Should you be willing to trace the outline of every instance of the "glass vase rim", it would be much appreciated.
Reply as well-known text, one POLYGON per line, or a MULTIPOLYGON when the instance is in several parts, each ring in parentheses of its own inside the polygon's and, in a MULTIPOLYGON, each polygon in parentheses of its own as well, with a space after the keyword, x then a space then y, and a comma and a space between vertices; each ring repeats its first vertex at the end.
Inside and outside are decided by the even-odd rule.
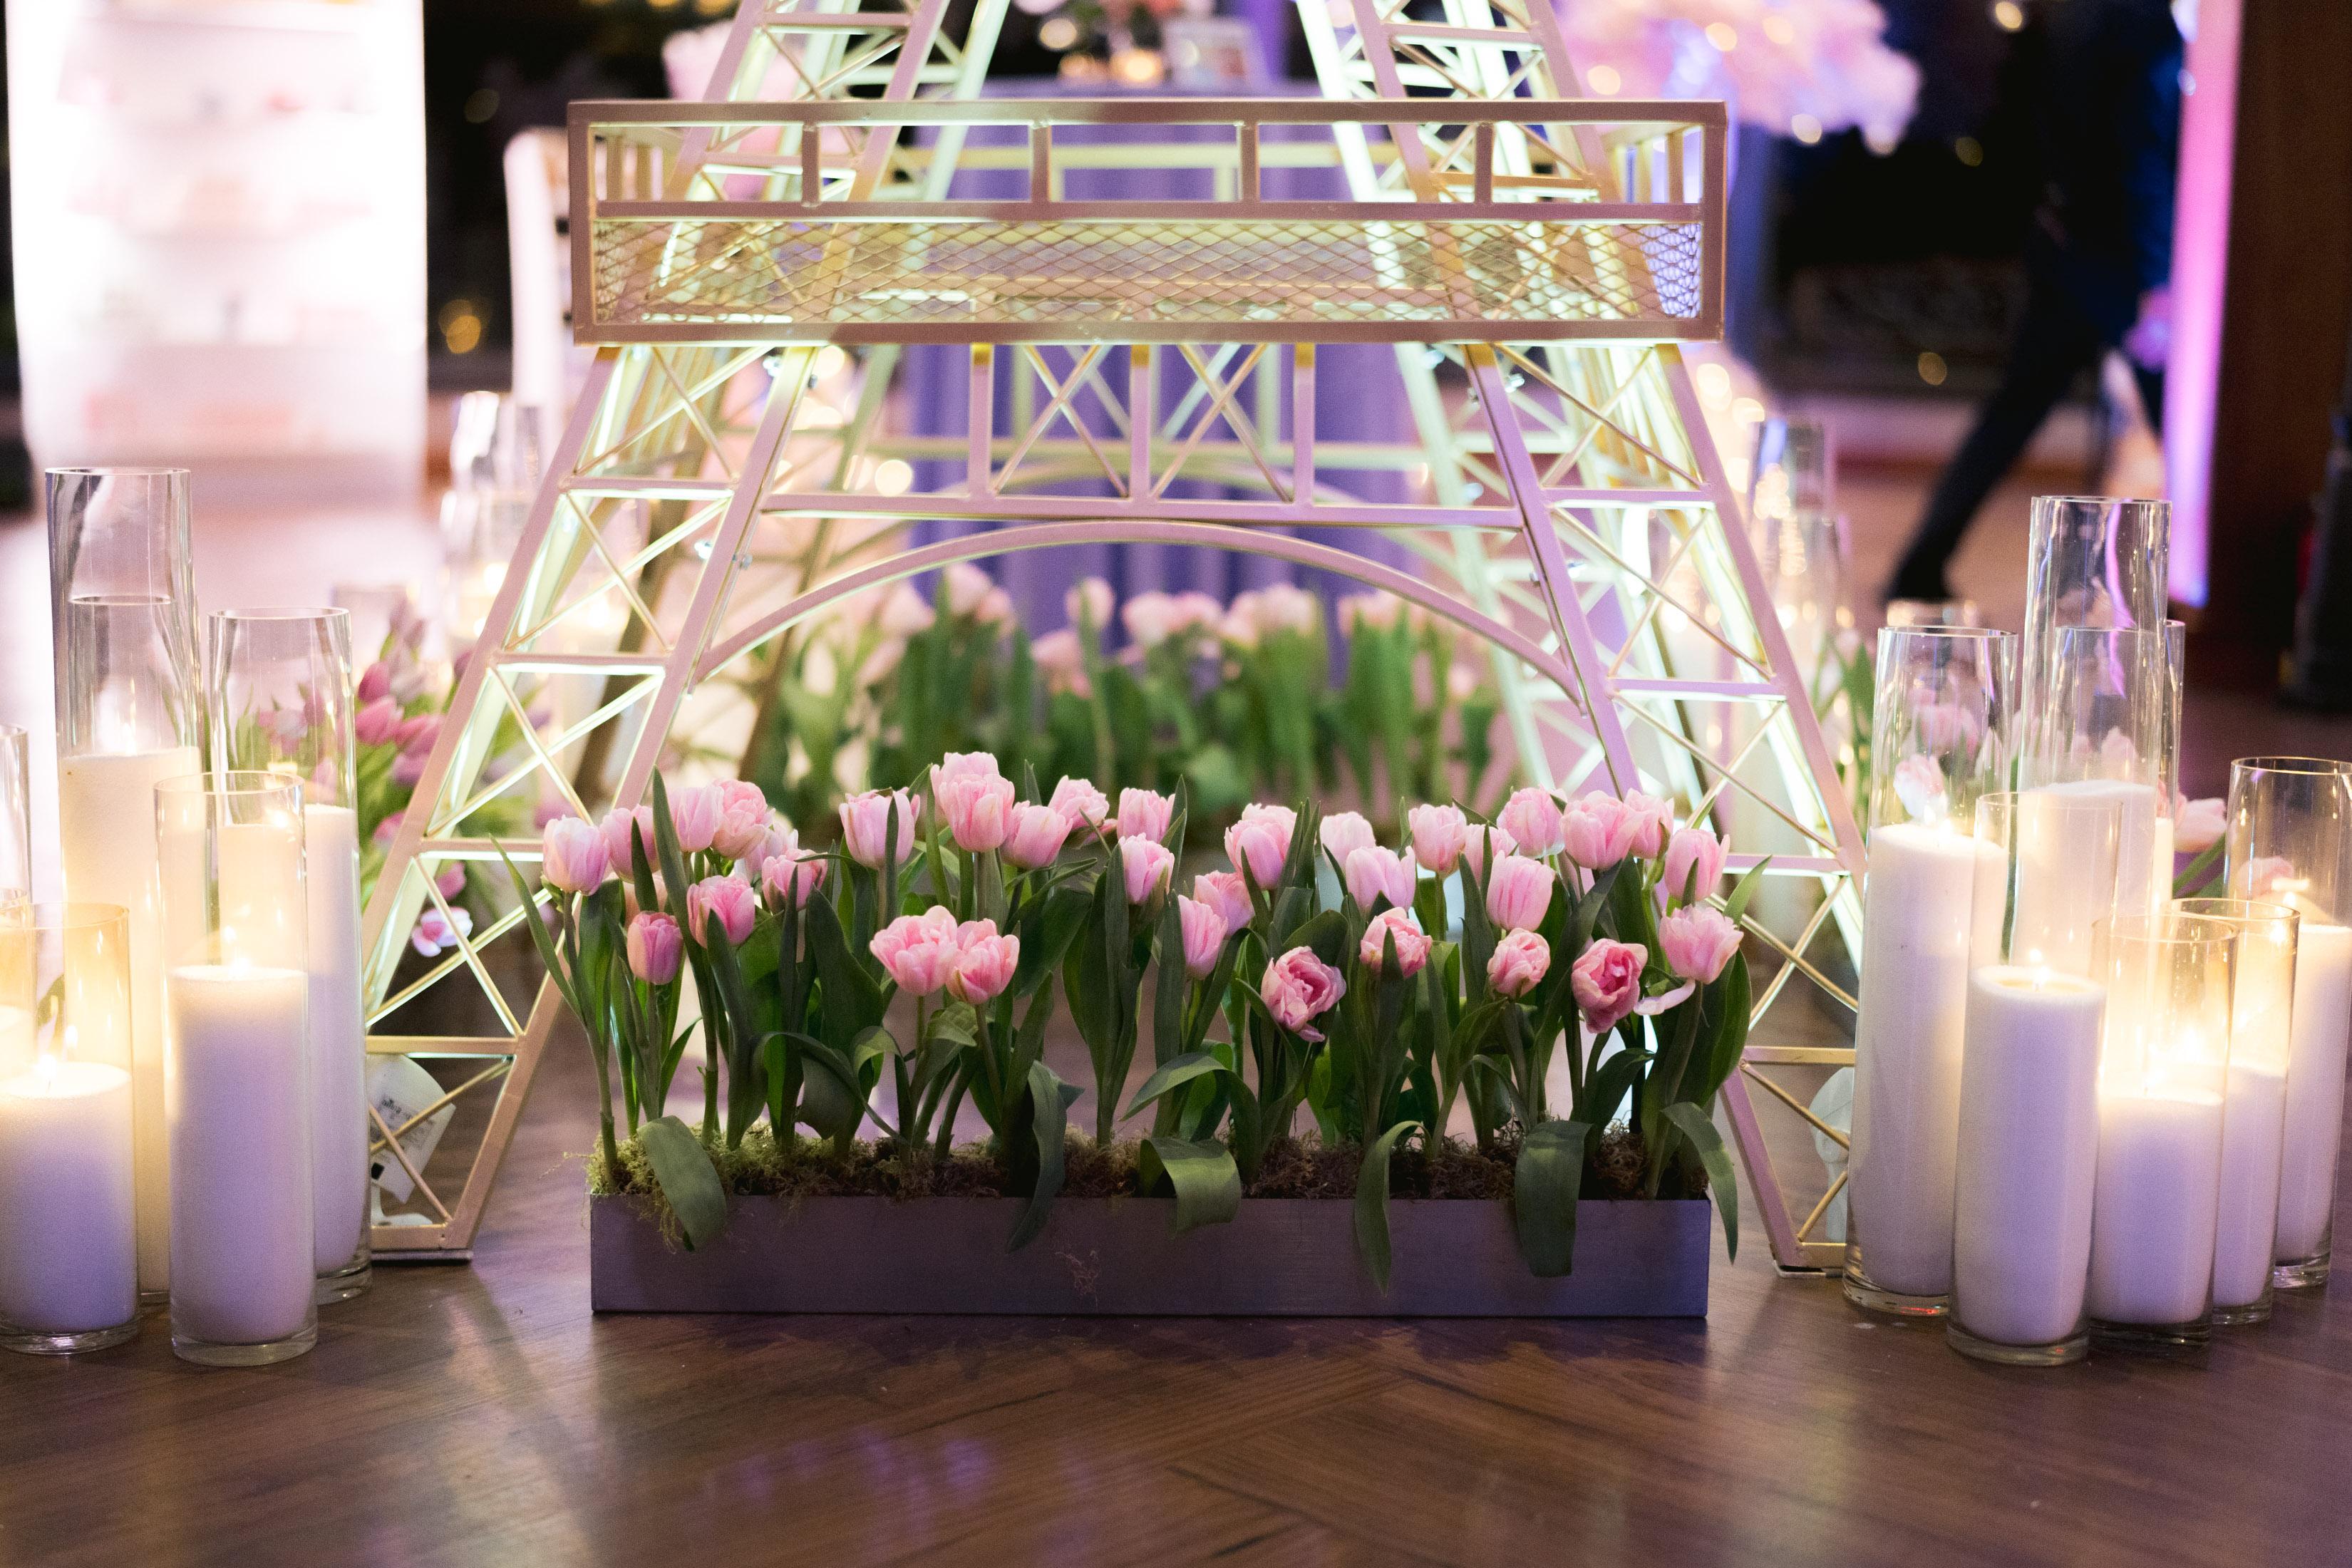
POLYGON ((2073 637, 2096 637, 2127 639, 2143 637, 2168 641, 2185 637, 2185 622, 2166 617, 2158 622, 2109 625, 2070 623, 2053 626, 2051 630, 2061 643, 2073 637))
POLYGON ((2278 755, 2274 756, 2250 756, 2232 759, 2231 765, 2233 777, 2242 770, 2287 773, 2310 774, 2333 773, 2352 775, 2352 762, 2300 755, 2278 755))
POLYGON ((348 620, 352 613, 348 608, 340 606, 260 605, 206 611, 208 621, 289 622, 310 621, 331 621, 337 617, 348 620))
POLYGON ((2130 506, 2170 509, 2169 499, 2101 495, 2067 494, 2033 495, 2031 505, 2067 505, 2130 506))
POLYGON ((225 797, 260 797, 280 793, 290 795, 299 806, 305 788, 301 775, 272 770, 216 770, 175 775, 156 781, 154 787, 159 794, 167 792, 174 795, 200 795, 225 797))
POLYGON ((127 924, 131 911, 123 906, 93 900, 58 900, 23 902, 0 907, 0 936, 21 936, 31 933, 85 931, 110 924, 127 924))
POLYGON ((44 476, 98 476, 119 477, 191 476, 194 470, 187 466, 139 464, 117 465, 49 465, 43 468, 44 476))
POLYGON ((2216 920, 2250 925, 2301 921, 2305 912, 2275 900, 2208 896, 2189 896, 2168 900, 2166 910, 2184 919, 2216 920), (2183 907, 2193 905, 2213 905, 2232 906, 2227 910, 2183 907))
MULTIPOLYGON (((1882 634, 1930 637, 1969 637, 1994 640, 2005 638, 2015 639, 2020 634, 2000 628, 1952 624, 1931 624, 1914 626, 1883 626, 1879 628, 1882 634)), ((1951 601, 1920 601, 1925 602, 1955 602, 1951 601)))

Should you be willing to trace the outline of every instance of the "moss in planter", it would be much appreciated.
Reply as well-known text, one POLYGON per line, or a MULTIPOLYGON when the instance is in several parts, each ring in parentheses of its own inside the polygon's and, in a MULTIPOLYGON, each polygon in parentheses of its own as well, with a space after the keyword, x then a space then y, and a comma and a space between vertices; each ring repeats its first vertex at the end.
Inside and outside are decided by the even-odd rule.
MULTIPOLYGON (((735 1195, 801 1198, 845 1196, 930 1197, 997 1197, 1012 1195, 1009 1174, 984 1142, 966 1143, 943 1158, 927 1146, 903 1152, 892 1142, 857 1142, 844 1158, 828 1142, 803 1138, 785 1150, 761 1127, 751 1130, 739 1148, 709 1150, 727 1191, 735 1195)), ((1512 1194, 1517 1132, 1507 1129, 1492 1155, 1450 1137, 1433 1149, 1422 1140, 1398 1148, 1391 1163, 1391 1194, 1397 1198, 1507 1200, 1512 1194)), ((1282 1142, 1270 1150, 1246 1195, 1256 1198, 1351 1200, 1361 1159, 1360 1145, 1351 1142, 1328 1145, 1312 1134, 1282 1142)), ((1104 1146, 1073 1128, 1066 1143, 1064 1197, 1098 1198, 1137 1195, 1136 1140, 1104 1146)), ((1584 1196, 1601 1199, 1639 1199, 1643 1194, 1643 1152, 1639 1135, 1622 1122, 1604 1131, 1590 1163, 1584 1196)), ((616 1184, 597 1162, 591 1162, 591 1190, 601 1195, 629 1195, 643 1200, 667 1233, 676 1226, 640 1142, 633 1139, 620 1146, 623 1179, 616 1184)))

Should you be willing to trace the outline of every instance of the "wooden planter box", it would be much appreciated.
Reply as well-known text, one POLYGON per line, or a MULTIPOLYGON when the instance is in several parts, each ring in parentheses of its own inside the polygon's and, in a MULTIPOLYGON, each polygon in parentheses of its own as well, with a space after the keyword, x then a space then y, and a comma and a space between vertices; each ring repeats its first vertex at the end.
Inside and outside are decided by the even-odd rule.
POLYGON ((1528 1274, 1502 1203, 1472 1200, 1395 1201, 1390 1205, 1393 1265, 1390 1291, 1381 1294, 1355 1250, 1349 1201, 1249 1200, 1234 1221, 1171 1237, 1171 1199, 1059 1199, 1044 1233, 1015 1255, 1003 1249, 1021 1204, 1015 1199, 733 1198, 728 1230, 700 1253, 672 1248, 633 1198, 591 1198, 592 1305, 596 1310, 890 1314, 1496 1317, 1703 1316, 1706 1313, 1711 1207, 1706 1200, 1580 1203, 1574 1275, 1545 1280, 1528 1274))

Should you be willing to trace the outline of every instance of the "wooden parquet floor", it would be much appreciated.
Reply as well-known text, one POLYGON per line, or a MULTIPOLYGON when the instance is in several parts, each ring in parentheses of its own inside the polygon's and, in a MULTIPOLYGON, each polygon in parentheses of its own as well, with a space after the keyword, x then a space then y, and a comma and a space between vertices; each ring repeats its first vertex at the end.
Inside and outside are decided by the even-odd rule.
POLYGON ((251 1372, 203 1371, 174 1362, 160 1320, 129 1346, 66 1363, 0 1354, 0 1562, 43 1564, 654 1563, 674 1551, 707 1562, 867 1563, 2231 1563, 2352 1558, 2342 1457, 2352 1425, 2352 1298, 2287 1300, 2271 1328, 2232 1333, 2198 1366, 2107 1358, 2049 1373, 1987 1368, 1950 1353, 1937 1332, 1866 1322, 1824 1281, 1775 1279, 1759 1246, 1717 1271, 1707 1321, 1570 1323, 602 1317, 587 1310, 585 1221, 574 1151, 590 1140, 593 1079, 577 1042, 558 1042, 469 1267, 384 1267, 370 1296, 323 1311, 318 1349, 291 1363, 251 1372))

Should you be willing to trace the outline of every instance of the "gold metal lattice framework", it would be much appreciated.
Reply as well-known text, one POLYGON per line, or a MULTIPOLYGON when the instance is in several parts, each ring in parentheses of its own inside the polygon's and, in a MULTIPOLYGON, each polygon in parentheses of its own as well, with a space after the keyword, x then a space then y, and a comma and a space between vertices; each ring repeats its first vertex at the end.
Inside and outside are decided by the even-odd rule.
MULTIPOLYGON (((1722 113, 1708 105, 1529 105, 1433 110, 1291 104, 770 105, 716 115, 683 105, 584 107, 574 124, 576 279, 593 288, 599 250, 668 225, 609 299, 745 300, 766 233, 819 234, 845 255, 882 226, 917 223, 965 231, 1050 222, 1160 233, 1167 213, 1079 211, 1055 200, 1068 168, 1149 162, 1214 169, 1232 219, 1275 250, 1289 215, 1256 199, 1257 169, 1278 162, 1360 163, 1376 178, 1423 169, 1370 203, 1320 204, 1306 223, 1356 225, 1363 276, 1394 288, 1399 234, 1416 237, 1440 286, 1496 308, 1466 344, 1423 319, 1339 320, 1248 275, 1193 296, 1198 321, 1112 322, 1094 313, 1082 269, 1058 266, 1050 289, 947 323, 841 319, 839 286, 822 291, 833 319, 642 320, 587 326, 584 338, 647 337, 603 350, 419 793, 367 928, 381 973, 440 864, 495 854, 465 823, 480 804, 538 776, 584 807, 578 754, 616 720, 628 728, 614 798, 635 800, 665 743, 693 726, 686 709, 726 709, 731 675, 845 595, 953 561, 1083 538, 1202 543, 1276 554, 1388 588, 1487 637, 1521 703, 1513 720, 1535 775, 1678 789, 1702 811, 1752 797, 1813 850, 1774 861, 1781 872, 1841 883, 1853 850, 1841 807, 1790 798, 1787 777, 1829 772, 1788 661, 1745 542, 1715 521, 1731 503, 1669 340, 1715 334, 1719 285, 1722 113), (1439 411, 1445 439, 1405 449, 1314 440, 1316 342, 1392 342, 1425 373, 1433 353, 1463 365, 1474 395, 1439 411), (1526 305, 1541 236, 1596 236, 1626 274, 1658 268, 1641 236, 1668 227, 1696 237, 1696 294, 1650 293, 1647 320, 1526 305), (876 419, 898 340, 969 342, 973 417, 963 438, 891 435, 876 419), (1456 592, 1278 531, 1298 522, 1390 528, 1454 574, 1456 592), (1138 150, 1056 143, 1055 122, 1153 120, 1232 127, 1229 143, 1138 150), (527 767, 487 778, 488 736, 503 713, 529 723, 528 690, 565 680, 591 688, 566 722, 533 729, 527 767), (807 393, 816 344, 874 337, 854 418, 824 426, 807 393), (1045 205, 925 202, 947 187, 951 150, 970 167, 1027 165, 1045 205), (1349 472, 1426 463, 1436 504, 1370 505, 1347 493, 1349 472), (870 480, 882 454, 958 461, 946 489, 885 497, 870 480), (919 517, 1025 524, 910 553, 892 551, 893 526, 919 517), (1696 709, 1762 713, 1729 757, 1692 741, 1696 709), (625 605, 627 629, 610 651, 563 646, 585 606, 625 605), (1561 150, 1654 174, 1621 213, 1601 207, 1605 180, 1561 150), (1653 673, 1674 639, 1702 644, 1714 680, 1653 673), (1486 223, 1509 235, 1509 258, 1489 263, 1457 236, 1486 223), (1026 147, 964 146, 961 132, 982 123, 1026 130, 1026 147), (1329 126, 1329 142, 1258 142, 1268 121, 1329 126), (989 388, 1001 361, 1013 369, 1013 418, 1000 430, 989 388), (1075 476, 1103 480, 1109 499, 1041 495, 1035 488, 1075 476), (1179 481, 1202 479, 1252 494, 1234 500, 1178 500, 1179 481), (778 535, 840 530, 838 551, 778 549, 778 535), (1279 440, 1276 381, 1287 380, 1296 439, 1279 440), (1117 427, 1107 438, 1076 413, 1084 395, 1117 427), (1536 194, 1570 212, 1492 211, 1536 194)), ((524 1021, 501 1003, 508 1037, 465 1043, 516 1059, 466 1198, 433 1245, 457 1250, 468 1241, 554 1004, 545 994, 524 1021)), ((512 923, 478 933, 422 984, 467 970, 496 994, 478 952, 512 923)), ((1803 1258, 1777 1190, 1757 1181, 1779 1257, 1803 1258)), ((887 246, 877 274, 939 285, 887 246)), ((1182 216, 1214 226, 1214 202, 1182 216)), ((1784 943, 1801 952, 1820 923, 1784 943)))

